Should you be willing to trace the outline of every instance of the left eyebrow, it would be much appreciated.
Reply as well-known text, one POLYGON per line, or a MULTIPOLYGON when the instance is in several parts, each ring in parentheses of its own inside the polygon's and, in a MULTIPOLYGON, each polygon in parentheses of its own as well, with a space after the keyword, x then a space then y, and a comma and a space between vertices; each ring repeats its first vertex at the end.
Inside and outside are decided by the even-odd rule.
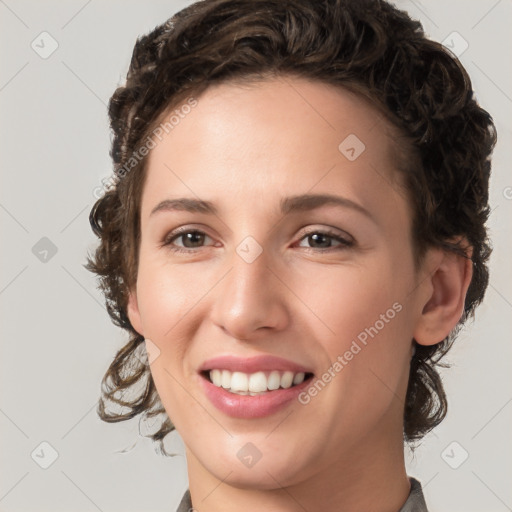
MULTIPOLYGON (((285 215, 299 211, 308 211, 316 209, 326 205, 334 205, 352 209, 364 215, 376 223, 376 221, 370 212, 356 202, 344 197, 328 194, 305 194, 282 198, 280 202, 280 209, 282 214, 285 215)), ((162 211, 183 211, 213 215, 218 215, 218 210, 212 202, 208 201, 191 198, 164 199, 152 209, 150 216, 162 211)))
POLYGON ((374 222, 376 222, 371 213, 359 204, 347 198, 329 194, 305 194, 301 195, 287 197, 282 199, 280 203, 281 212, 284 215, 297 211, 309 211, 327 205, 334 205, 352 209, 364 215, 374 222))

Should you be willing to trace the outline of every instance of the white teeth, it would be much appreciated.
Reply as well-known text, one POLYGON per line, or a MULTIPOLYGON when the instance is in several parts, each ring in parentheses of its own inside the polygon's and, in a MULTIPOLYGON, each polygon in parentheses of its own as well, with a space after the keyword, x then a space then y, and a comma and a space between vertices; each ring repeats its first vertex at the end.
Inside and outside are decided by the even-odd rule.
POLYGON ((219 387, 221 387, 222 381, 222 374, 220 370, 216 369, 215 369, 210 372, 210 378, 215 385, 219 387))
POLYGON ((267 391, 267 379, 264 372, 256 372, 258 373, 251 374, 249 378, 248 389, 251 392, 260 392, 267 391))
POLYGON ((231 386, 231 372, 226 370, 222 370, 221 375, 221 386, 224 388, 229 389, 231 386))
POLYGON ((230 387, 232 391, 241 391, 248 392, 248 378, 247 374, 239 372, 233 372, 231 379, 231 385, 230 387))
POLYGON ((286 389, 291 387, 293 380, 294 376, 293 372, 289 371, 285 371, 287 372, 284 372, 281 378, 281 387, 286 389))
POLYGON ((268 378, 267 387, 269 390, 275 390, 279 388, 280 387, 281 377, 279 372, 277 371, 272 371, 269 376, 268 378))
POLYGON ((229 370, 213 369, 209 373, 210 379, 215 386, 224 388, 236 394, 253 396, 282 388, 287 389, 294 385, 301 384, 305 378, 305 373, 299 372, 295 374, 290 371, 272 371, 267 375, 263 370, 252 374, 248 374, 241 372, 230 372, 229 370))
POLYGON ((296 374, 293 379, 293 385, 297 385, 303 382, 305 377, 305 373, 301 372, 300 372, 296 374))

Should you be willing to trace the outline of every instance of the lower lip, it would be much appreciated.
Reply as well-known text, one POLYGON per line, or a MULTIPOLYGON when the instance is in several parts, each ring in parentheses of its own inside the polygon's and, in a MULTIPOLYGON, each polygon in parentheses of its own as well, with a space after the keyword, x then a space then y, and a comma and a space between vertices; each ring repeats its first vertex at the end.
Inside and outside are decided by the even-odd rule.
POLYGON ((264 394, 252 396, 248 395, 240 395, 232 393, 221 387, 217 387, 206 378, 201 377, 202 384, 206 395, 213 405, 226 415, 237 418, 244 418, 248 419, 265 417, 271 415, 290 404, 299 394, 303 390, 310 384, 311 377, 299 384, 286 389, 280 389, 268 392, 264 394))

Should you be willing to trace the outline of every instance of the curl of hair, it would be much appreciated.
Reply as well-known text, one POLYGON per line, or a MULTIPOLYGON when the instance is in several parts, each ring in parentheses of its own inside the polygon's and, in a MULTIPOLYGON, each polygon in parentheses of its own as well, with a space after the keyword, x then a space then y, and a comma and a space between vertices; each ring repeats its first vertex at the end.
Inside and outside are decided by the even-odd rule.
MULTIPOLYGON (((473 275, 459 328, 482 300, 489 280, 487 263, 491 250, 485 225, 489 214, 488 195, 490 157, 497 138, 492 118, 474 99, 470 78, 458 59, 440 44, 425 37, 421 24, 382 0, 202 0, 189 6, 136 41, 125 84, 117 89, 109 101, 109 115, 113 137, 111 153, 117 184, 95 203, 90 215, 91 226, 101 241, 92 258, 88 256, 86 268, 98 275, 112 321, 130 333, 130 341, 116 355, 103 380, 99 414, 104 421, 121 421, 139 414, 153 415, 164 412, 147 365, 128 371, 144 338, 132 328, 126 312, 128 291, 136 281, 140 230, 140 201, 145 175, 145 157, 135 164, 132 158, 166 113, 188 97, 198 95, 213 83, 241 81, 276 76, 295 76, 347 88, 370 99, 404 136, 408 153, 402 172, 414 208, 413 235, 418 262, 428 247, 437 246, 468 256, 456 241, 464 236, 472 248, 473 275), (145 377, 149 382, 133 401, 119 401, 114 394, 126 391, 145 377), (129 413, 107 413, 103 401, 110 400, 130 408, 129 413)), ((420 439, 443 420, 447 411, 447 400, 437 368, 454 341, 456 330, 434 347, 415 344, 404 410, 404 439, 409 442, 420 439)), ((174 427, 167 418, 157 433, 149 437, 160 442, 174 427)))

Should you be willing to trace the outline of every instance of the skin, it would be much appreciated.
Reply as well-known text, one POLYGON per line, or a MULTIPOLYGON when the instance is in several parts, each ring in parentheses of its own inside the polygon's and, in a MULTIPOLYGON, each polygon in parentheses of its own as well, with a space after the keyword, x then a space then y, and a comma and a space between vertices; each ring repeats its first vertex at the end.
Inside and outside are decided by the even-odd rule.
POLYGON ((297 78, 283 77, 243 85, 230 83, 212 86, 197 98, 199 103, 150 153, 141 206, 141 239, 137 282, 130 294, 128 313, 133 327, 160 350, 150 369, 162 403, 185 443, 192 503, 197 511, 332 511, 347 510, 398 511, 408 497, 410 486, 404 466, 402 429, 404 399, 408 380, 413 337, 423 345, 439 343, 462 316, 464 299, 471 277, 471 262, 433 248, 428 252, 420 268, 414 266, 411 236, 411 207, 400 181, 393 149, 398 142, 392 128, 367 101, 343 89, 297 78), (244 357, 272 353, 313 369, 316 377, 321 376, 366 328, 371 326, 397 302, 403 307, 307 406, 296 401, 268 417, 256 419, 231 418, 214 407, 203 393, 197 369, 207 358, 228 354, 244 357), (353 208, 330 205, 282 216, 278 209, 280 198, 305 193, 327 193, 344 197, 366 209, 368 216, 353 208), (177 211, 150 212, 161 200, 183 197, 212 201, 218 207, 218 215, 177 211), (189 253, 175 253, 162 242, 181 225, 208 235, 192 244, 185 236, 174 239, 174 247, 189 248, 189 253), (337 147, 350 134, 355 134, 367 147, 356 160, 350 162, 337 147), (235 250, 250 235, 264 251, 250 264, 235 250), (247 469, 236 454, 249 441, 263 454, 255 465, 247 469), (310 234, 330 228, 354 245, 347 246, 332 239, 306 237, 303 228, 310 234))

